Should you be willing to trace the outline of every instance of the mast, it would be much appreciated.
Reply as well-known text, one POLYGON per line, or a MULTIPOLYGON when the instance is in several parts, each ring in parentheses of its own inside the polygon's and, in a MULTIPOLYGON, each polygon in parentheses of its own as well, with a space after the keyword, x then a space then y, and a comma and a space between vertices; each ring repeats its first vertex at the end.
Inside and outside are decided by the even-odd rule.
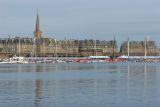
POLYGON ((144 58, 146 59, 147 52, 147 48, 146 44, 147 45, 146 41, 147 43, 146 38, 145 36, 145 44, 144 43, 145 47, 145 51, 144 56, 145 54, 144 58))
POLYGON ((57 40, 55 39, 56 48, 55 53, 55 62, 57 59, 57 40))
POLYGON ((66 37, 65 38, 65 45, 66 49, 65 52, 66 50, 65 56, 67 59, 68 53, 68 43, 66 37))
POLYGON ((129 41, 129 37, 127 42, 128 52, 128 58, 129 60, 129 55, 130 47, 129 49, 130 46, 129 41))
POLYGON ((32 56, 36 57, 36 45, 35 41, 36 43, 36 38, 34 36, 32 40, 33 40, 33 44, 32 53, 31 51, 32 56))
POLYGON ((20 56, 20 36, 19 38, 19 58, 20 56))
POLYGON ((113 46, 113 52, 112 59, 115 59, 115 37, 114 35, 113 46))
POLYGON ((97 42, 95 38, 94 50, 94 56, 97 56, 97 42))
POLYGON ((9 38, 8 42, 9 40, 8 45, 8 49, 10 55, 11 52, 11 41, 10 36, 9 34, 9 38))
POLYGON ((45 56, 45 49, 46 49, 45 45, 45 41, 43 39, 44 51, 44 58, 45 56))
POLYGON ((79 51, 79 39, 77 39, 76 46, 77 46, 76 53, 76 57, 78 61, 79 59, 80 54, 79 51))

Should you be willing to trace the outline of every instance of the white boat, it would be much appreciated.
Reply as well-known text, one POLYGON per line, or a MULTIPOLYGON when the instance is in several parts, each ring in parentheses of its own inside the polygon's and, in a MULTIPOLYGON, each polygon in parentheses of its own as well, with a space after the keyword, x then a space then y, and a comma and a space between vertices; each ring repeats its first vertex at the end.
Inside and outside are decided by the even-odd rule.
POLYGON ((9 63, 9 60, 7 59, 3 60, 2 61, 1 59, 0 64, 5 64, 9 63))
POLYGON ((12 57, 6 60, 0 61, 0 64, 22 64, 29 63, 26 59, 25 57, 12 57))
POLYGON ((11 57, 8 62, 8 63, 12 64, 13 63, 19 63, 24 64, 25 63, 29 63, 26 59, 25 57, 18 57, 14 56, 16 57, 11 57))

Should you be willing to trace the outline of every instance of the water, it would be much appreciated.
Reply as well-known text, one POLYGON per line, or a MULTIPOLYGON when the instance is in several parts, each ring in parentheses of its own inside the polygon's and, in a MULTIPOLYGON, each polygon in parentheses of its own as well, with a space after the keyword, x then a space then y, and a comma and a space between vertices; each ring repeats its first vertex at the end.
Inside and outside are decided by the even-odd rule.
POLYGON ((73 64, 68 64, 8 64, 0 64, 0 107, 159 107, 160 103, 160 68, 159 63, 95 63, 73 64))

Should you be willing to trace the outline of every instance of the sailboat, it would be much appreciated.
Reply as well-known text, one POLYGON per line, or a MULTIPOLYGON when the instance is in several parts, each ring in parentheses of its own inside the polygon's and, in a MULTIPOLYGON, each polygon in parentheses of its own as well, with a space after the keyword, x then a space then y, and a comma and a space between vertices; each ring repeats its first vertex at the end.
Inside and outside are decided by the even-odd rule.
POLYGON ((7 62, 0 62, 3 63, 7 63, 11 64, 20 63, 29 63, 26 59, 26 58, 20 55, 20 50, 21 52, 20 48, 21 50, 20 43, 21 45, 20 41, 20 37, 17 39, 19 40, 18 47, 18 56, 14 56, 10 58, 9 59, 7 62))
POLYGON ((128 55, 128 61, 129 59, 130 53, 129 55, 130 51, 130 43, 129 38, 127 42, 127 46, 128 50, 127 48, 128 53, 127 51, 128 55))
POLYGON ((127 46, 127 55, 122 55, 117 58, 119 59, 125 59, 129 61, 130 59, 130 44, 129 37, 127 41, 126 40, 127 46))
POLYGON ((144 55, 144 61, 146 61, 147 57, 146 59, 147 55, 147 43, 148 41, 145 36, 144 46, 145 44, 144 55))
MULTIPOLYGON (((110 58, 109 62, 128 62, 122 58, 124 57, 122 55, 120 59, 120 57, 117 58, 115 55, 115 47, 116 49, 115 45, 116 47, 115 41, 115 37, 114 35, 113 45, 112 56, 110 58)), ((128 54, 128 56, 129 56, 129 55, 128 54)))
POLYGON ((115 56, 115 35, 114 38, 112 45, 113 45, 112 56, 109 58, 111 58, 110 62, 115 62, 116 61, 115 56))

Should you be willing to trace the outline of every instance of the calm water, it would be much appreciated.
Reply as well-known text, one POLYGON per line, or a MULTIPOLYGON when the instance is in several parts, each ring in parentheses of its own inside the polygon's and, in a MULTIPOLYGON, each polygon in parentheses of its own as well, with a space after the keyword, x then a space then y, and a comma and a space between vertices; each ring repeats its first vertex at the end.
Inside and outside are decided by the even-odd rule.
POLYGON ((17 64, 12 64, 0 65, 0 107, 159 107, 160 103, 160 63, 101 63, 89 64, 23 64, 25 65, 17 64))

